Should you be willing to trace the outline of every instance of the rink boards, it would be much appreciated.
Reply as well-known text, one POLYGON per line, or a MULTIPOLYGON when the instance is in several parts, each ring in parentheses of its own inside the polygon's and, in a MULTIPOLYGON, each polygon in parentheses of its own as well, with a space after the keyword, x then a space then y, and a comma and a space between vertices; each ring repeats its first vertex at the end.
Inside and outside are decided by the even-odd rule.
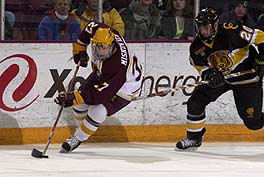
MULTIPOLYGON (((48 137, 60 107, 53 103, 54 98, 59 91, 66 87, 70 80, 75 66, 71 59, 71 44, 39 43, 1 43, 0 62, 0 144, 46 143, 48 137)), ((114 116, 108 118, 95 134, 89 141, 94 142, 118 142, 135 141, 139 142, 143 141, 148 142, 173 142, 185 136, 185 127, 186 107, 185 103, 192 92, 192 89, 180 90, 182 91, 173 92, 164 97, 158 97, 134 102, 114 116)), ((189 65, 188 43, 128 43, 132 53, 135 53, 142 61, 146 78, 144 85, 142 95, 147 94, 162 90, 161 85, 176 87, 199 80, 198 73, 189 65)), ((235 108, 232 93, 228 92, 222 96, 218 100, 207 107, 207 131, 205 141, 260 141, 264 139, 262 131, 251 131, 244 128, 235 108)), ((70 108, 64 110, 57 128, 53 142, 60 142, 70 135, 76 125, 70 108)), ((76 88, 82 80, 84 80, 90 71, 90 68, 81 68, 78 74, 76 88)))
MULTIPOLYGON (((143 125, 139 126, 133 125, 134 126, 101 126, 98 130, 87 142, 176 142, 186 136, 185 127, 184 125, 143 125)), ((255 131, 250 130, 246 129, 243 125, 239 124, 227 124, 229 125, 221 124, 206 124, 207 131, 204 138, 204 142, 263 142, 264 136, 263 130, 255 131)), ((26 144, 46 144, 52 128, 37 127, 39 128, 0 128, 0 145, 26 144)), ((62 143, 66 139, 74 132, 75 128, 73 127, 57 127, 53 138, 51 143, 62 143)))

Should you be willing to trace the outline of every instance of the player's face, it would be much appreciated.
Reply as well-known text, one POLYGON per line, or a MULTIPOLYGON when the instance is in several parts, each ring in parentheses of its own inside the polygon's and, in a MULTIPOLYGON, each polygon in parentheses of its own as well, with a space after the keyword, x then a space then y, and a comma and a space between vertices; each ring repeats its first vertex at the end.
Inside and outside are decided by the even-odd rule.
POLYGON ((201 35, 206 38, 211 36, 213 33, 213 28, 211 24, 207 24, 209 25, 200 26, 198 27, 200 34, 201 35))
POLYGON ((234 10, 235 13, 237 17, 241 18, 245 16, 247 13, 247 8, 245 7, 241 4, 240 4, 236 6, 234 10))
POLYGON ((103 60, 111 56, 112 48, 112 46, 110 45, 106 46, 100 45, 94 45, 94 51, 96 56, 95 57, 100 60, 103 60))

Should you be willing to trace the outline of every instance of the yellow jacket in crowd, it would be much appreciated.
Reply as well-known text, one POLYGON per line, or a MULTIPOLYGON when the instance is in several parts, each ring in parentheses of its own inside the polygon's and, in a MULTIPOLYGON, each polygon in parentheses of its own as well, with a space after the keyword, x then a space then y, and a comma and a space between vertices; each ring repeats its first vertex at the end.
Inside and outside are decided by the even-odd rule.
MULTIPOLYGON (((109 26, 110 26, 116 30, 120 33, 120 35, 124 36, 124 23, 120 15, 116 9, 111 7, 110 8, 104 9, 103 12, 102 16, 103 20, 103 23, 109 26)), ((86 7, 83 13, 79 16, 77 16, 76 11, 78 9, 73 10, 72 14, 75 16, 81 28, 82 31, 89 21, 93 20, 98 21, 97 16, 97 11, 92 11, 87 7, 86 7)))

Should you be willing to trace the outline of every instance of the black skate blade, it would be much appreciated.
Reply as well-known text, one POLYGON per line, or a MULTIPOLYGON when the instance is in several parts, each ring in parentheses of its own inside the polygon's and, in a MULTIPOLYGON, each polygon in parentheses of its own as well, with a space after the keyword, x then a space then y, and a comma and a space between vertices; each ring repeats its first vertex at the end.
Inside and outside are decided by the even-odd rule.
POLYGON ((48 155, 43 154, 42 152, 34 148, 33 149, 31 153, 31 157, 32 156, 36 158, 48 158, 48 155))

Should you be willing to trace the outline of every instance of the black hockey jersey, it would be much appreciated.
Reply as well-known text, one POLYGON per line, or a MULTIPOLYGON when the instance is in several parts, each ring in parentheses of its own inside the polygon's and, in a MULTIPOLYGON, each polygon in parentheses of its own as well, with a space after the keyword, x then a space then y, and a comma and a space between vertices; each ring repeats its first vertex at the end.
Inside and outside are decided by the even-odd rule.
MULTIPOLYGON (((256 29, 252 29, 246 26, 239 25, 235 25, 230 23, 225 23, 219 27, 218 31, 215 37, 210 43, 200 40, 197 36, 190 46, 190 62, 198 71, 200 75, 206 70, 210 68, 218 71, 222 71, 224 75, 252 69, 257 52, 255 46, 259 44, 264 42, 264 32, 260 30, 256 29)), ((227 82, 231 84, 242 84, 247 83, 256 82, 260 79, 255 72, 248 74, 237 77, 228 79, 227 78, 227 82)))

